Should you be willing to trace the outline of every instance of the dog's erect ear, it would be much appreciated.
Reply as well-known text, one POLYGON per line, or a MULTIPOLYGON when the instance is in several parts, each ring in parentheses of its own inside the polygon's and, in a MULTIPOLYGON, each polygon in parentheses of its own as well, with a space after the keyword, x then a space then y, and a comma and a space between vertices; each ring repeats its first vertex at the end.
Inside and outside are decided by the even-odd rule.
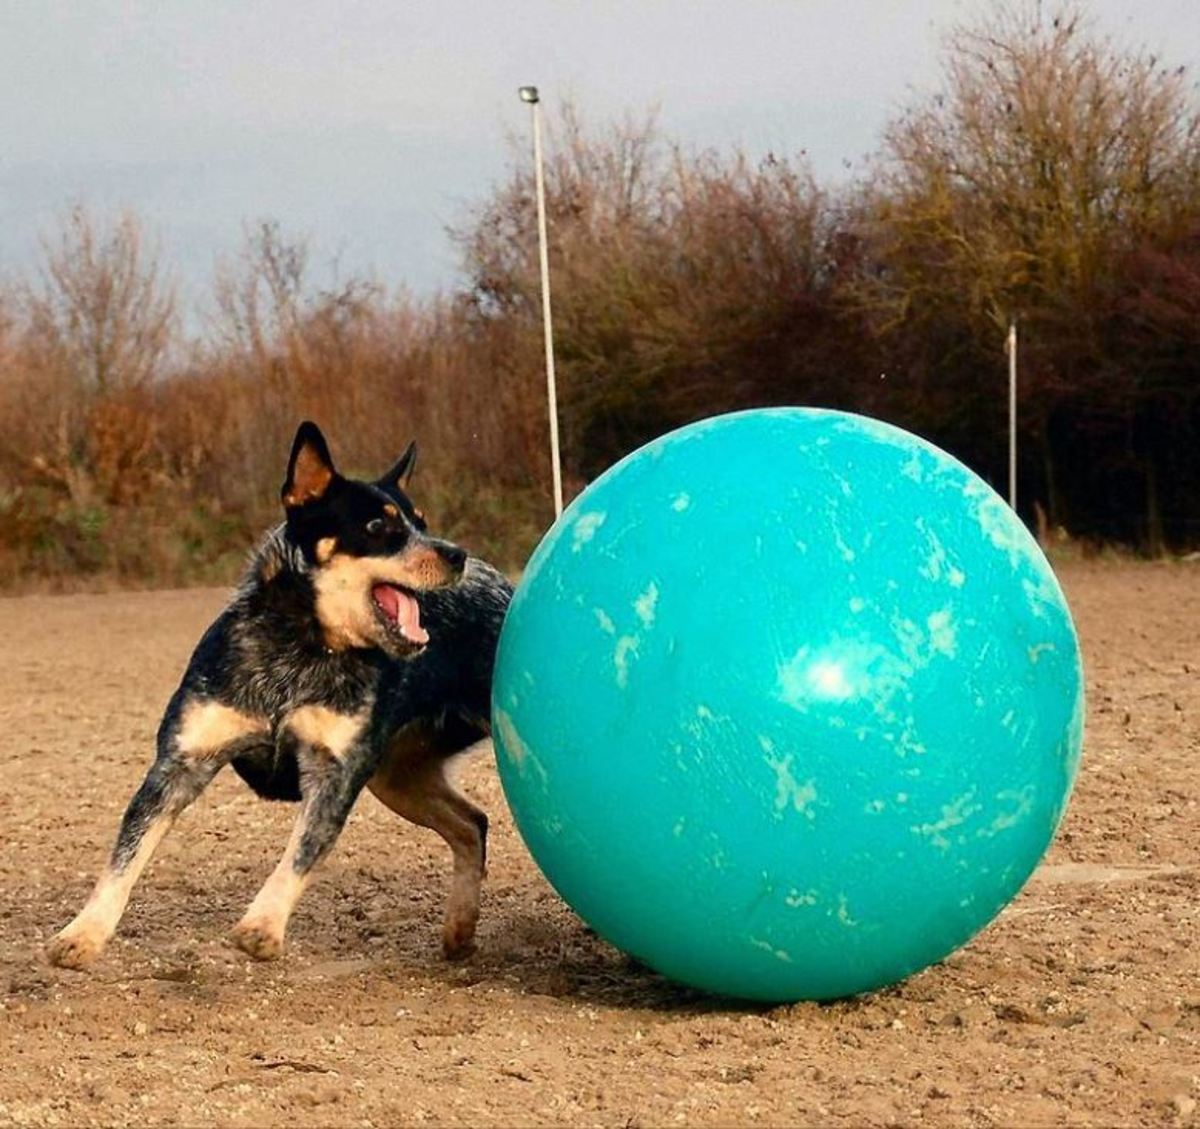
POLYGON ((286 478, 281 490, 281 498, 285 507, 291 509, 320 499, 328 489, 336 474, 325 439, 318 426, 310 421, 304 421, 297 430, 288 465, 286 478))
POLYGON ((416 442, 412 441, 395 465, 384 475, 378 480, 378 484, 386 488, 395 488, 405 491, 415 469, 417 458, 417 447, 416 442))

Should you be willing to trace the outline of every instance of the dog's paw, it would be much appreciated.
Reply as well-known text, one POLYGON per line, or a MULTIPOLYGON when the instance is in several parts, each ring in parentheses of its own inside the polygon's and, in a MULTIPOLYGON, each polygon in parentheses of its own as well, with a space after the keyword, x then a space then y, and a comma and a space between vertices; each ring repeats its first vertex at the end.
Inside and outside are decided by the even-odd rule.
POLYGON ((452 961, 459 961, 467 959, 475 953, 477 947, 474 939, 475 927, 473 922, 469 924, 452 925, 448 923, 443 931, 442 948, 445 959, 452 961))
POLYGON ((253 920, 249 921, 243 920, 231 931, 231 939, 236 946, 256 960, 266 961, 278 959, 282 955, 284 947, 284 933, 269 922, 253 920))
POLYGON ((100 930, 68 926, 49 941, 45 949, 45 954, 50 964, 62 968, 80 970, 89 966, 97 959, 107 940, 100 930))

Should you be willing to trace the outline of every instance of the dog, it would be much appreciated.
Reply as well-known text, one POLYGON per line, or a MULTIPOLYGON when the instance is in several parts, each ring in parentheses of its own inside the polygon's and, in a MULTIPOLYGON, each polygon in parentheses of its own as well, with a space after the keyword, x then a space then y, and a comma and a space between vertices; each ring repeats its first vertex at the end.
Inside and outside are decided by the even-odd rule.
POLYGON ((110 859, 83 909, 46 947, 51 964, 81 969, 95 960, 115 931, 137 878, 179 815, 228 763, 261 797, 300 802, 299 812, 283 856, 232 932, 233 941, 254 959, 275 959, 283 952, 287 922, 317 864, 329 853, 364 785, 394 812, 441 835, 453 854, 453 876, 441 938, 446 957, 458 958, 472 951, 486 860, 487 815, 454 789, 446 774, 447 760, 490 733, 490 688, 497 641, 513 588, 500 572, 453 544, 434 538, 405 490, 417 455, 415 444, 375 483, 339 475, 319 427, 306 420, 296 433, 281 494, 286 519, 258 547, 234 596, 198 644, 158 729, 156 758, 126 809, 110 859))

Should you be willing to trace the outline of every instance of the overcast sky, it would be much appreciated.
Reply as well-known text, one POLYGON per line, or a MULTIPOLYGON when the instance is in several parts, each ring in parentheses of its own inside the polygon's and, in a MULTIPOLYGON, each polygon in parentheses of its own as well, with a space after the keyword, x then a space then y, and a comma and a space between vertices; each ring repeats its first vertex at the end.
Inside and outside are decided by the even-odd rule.
MULTIPOLYGON (((458 260, 443 230, 502 177, 512 155, 507 138, 527 136, 528 113, 515 96, 519 83, 538 83, 549 111, 568 94, 595 123, 657 105, 665 133, 695 147, 741 145, 751 153, 807 151, 819 176, 836 177, 876 145, 882 125, 908 98, 935 83, 941 34, 986 9, 986 0, 598 0, 589 4, 527 0, 459 2, 292 0, 159 0, 155 2, 0 0, 0 272, 28 271, 37 260, 38 239, 75 200, 100 213, 131 207, 146 220, 191 298, 202 296, 218 256, 236 249, 245 223, 268 217, 312 241, 317 282, 329 281, 333 267, 425 291, 454 282, 458 260)), ((1099 26, 1127 44, 1146 44, 1174 63, 1200 62, 1200 0, 1084 0, 1099 26)))

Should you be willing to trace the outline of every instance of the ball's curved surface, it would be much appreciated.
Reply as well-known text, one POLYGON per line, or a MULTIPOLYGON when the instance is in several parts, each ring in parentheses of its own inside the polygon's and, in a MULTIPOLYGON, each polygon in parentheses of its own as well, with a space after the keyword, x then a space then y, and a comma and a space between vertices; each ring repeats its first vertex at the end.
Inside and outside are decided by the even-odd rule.
POLYGON ((783 409, 739 413, 691 425, 651 443, 612 468, 577 498, 535 552, 512 604, 501 638, 493 696, 493 727, 501 780, 524 840, 559 894, 603 937, 671 977, 717 993, 768 1000, 829 999, 889 984, 945 956, 987 923, 1018 891, 1050 843, 1074 778, 1082 739, 1083 693, 1077 640, 1061 590, 1034 540, 993 490, 952 457, 906 432, 862 417, 830 411, 783 409))

